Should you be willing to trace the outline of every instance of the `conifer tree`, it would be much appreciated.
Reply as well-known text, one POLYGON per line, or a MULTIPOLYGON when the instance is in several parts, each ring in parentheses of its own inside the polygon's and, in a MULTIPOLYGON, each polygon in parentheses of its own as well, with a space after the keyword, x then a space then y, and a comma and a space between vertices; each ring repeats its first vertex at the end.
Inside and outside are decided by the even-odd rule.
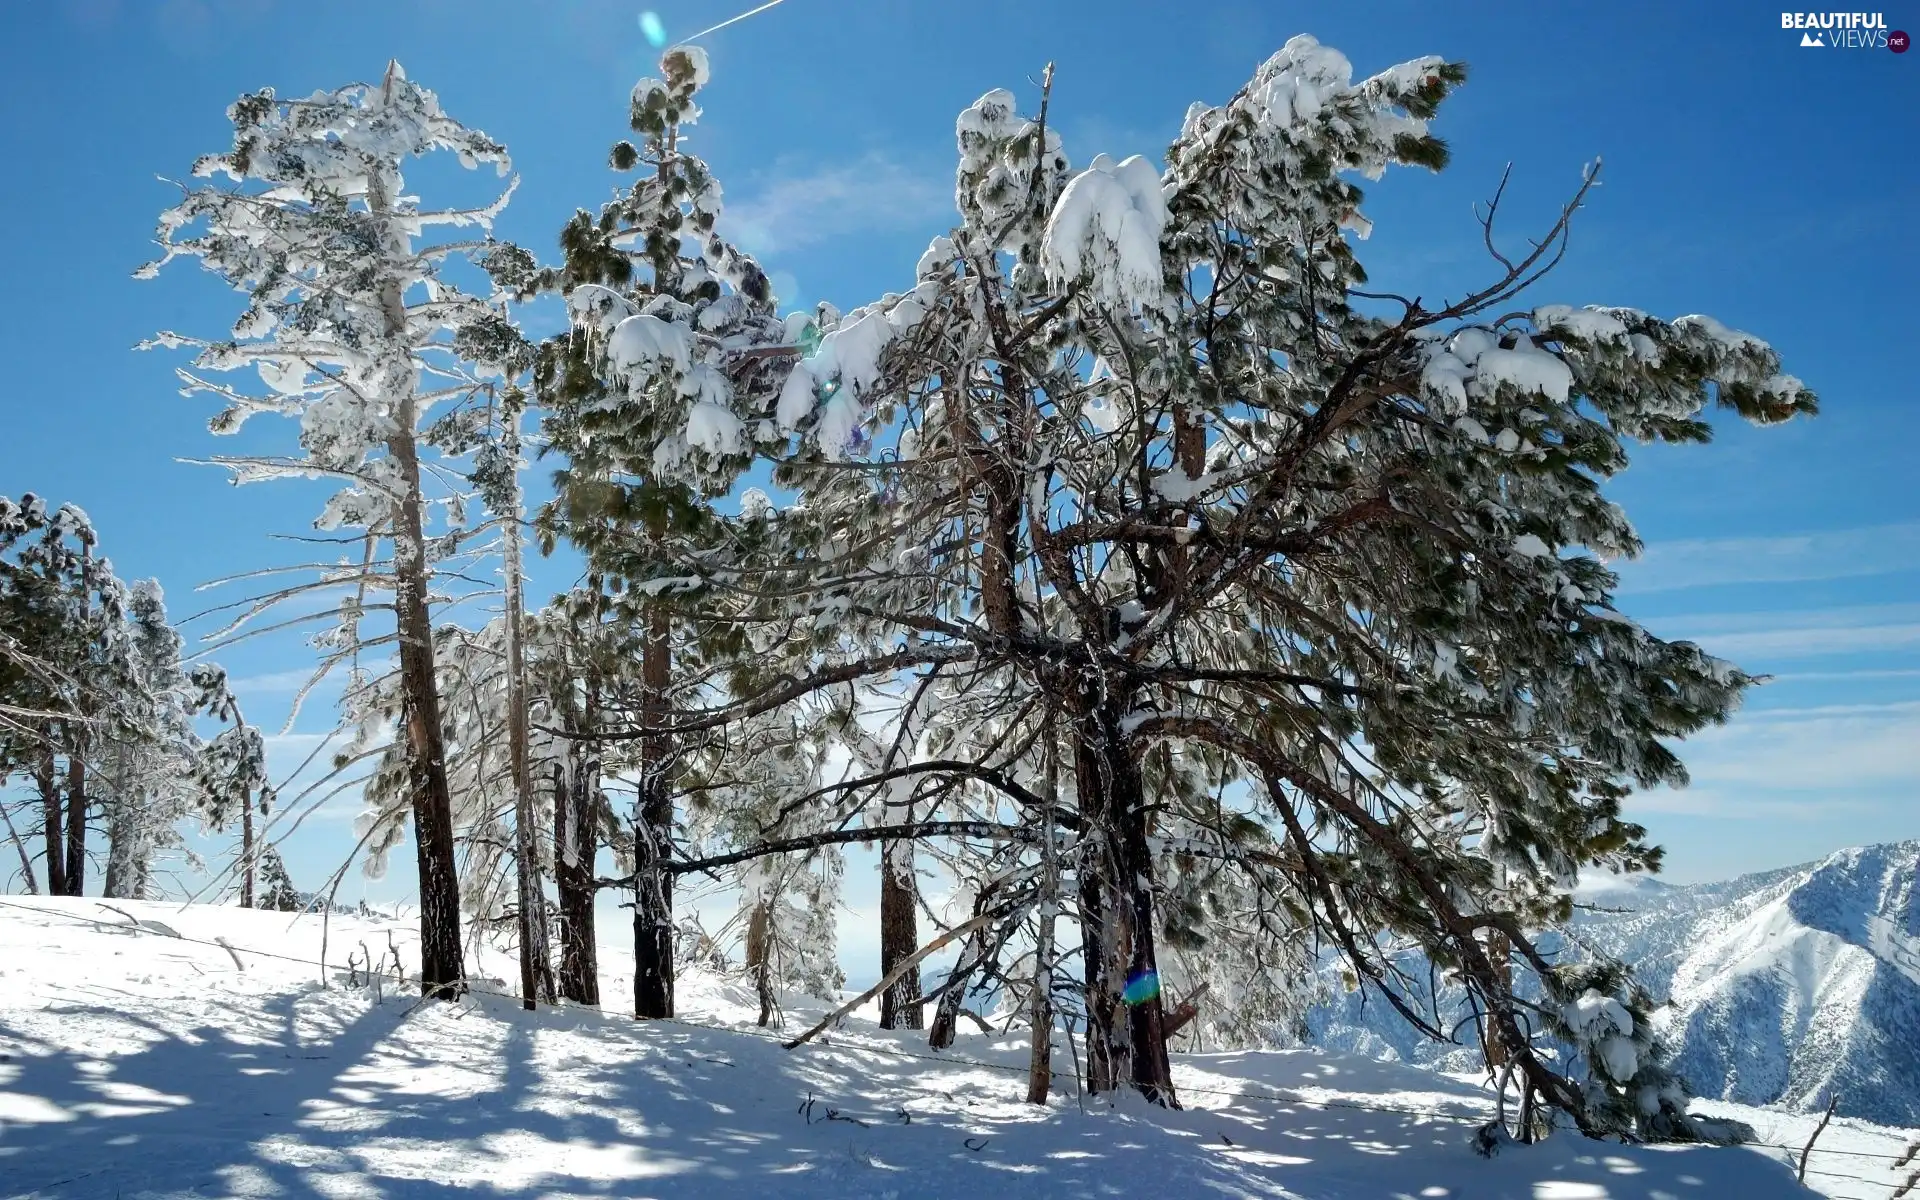
POLYGON ((260 859, 260 879, 263 886, 259 907, 270 911, 299 912, 305 908, 302 896, 295 887, 276 847, 270 844, 262 849, 260 859))
POLYGON ((256 839, 256 816, 265 817, 270 795, 264 740, 258 728, 248 724, 224 670, 210 664, 195 667, 190 676, 195 711, 226 726, 202 749, 198 770, 202 812, 206 825, 215 830, 226 830, 237 818, 241 832, 241 848, 237 863, 240 907, 254 908, 261 861, 261 846, 256 839))
POLYGON ((672 880, 676 781, 683 751, 665 728, 678 696, 705 676, 701 629, 676 619, 672 593, 682 585, 670 547, 708 545, 714 522, 707 501, 726 490, 772 428, 758 417, 771 409, 780 378, 761 351, 787 342, 762 269, 715 233, 721 190, 703 161, 684 150, 685 129, 698 118, 694 95, 707 79, 706 55, 699 48, 675 47, 663 55, 663 79, 643 79, 633 90, 629 122, 639 141, 616 143, 609 159, 614 171, 639 176, 596 215, 580 210, 561 234, 566 260, 558 270, 513 272, 505 258, 495 264, 496 279, 517 282, 522 291, 560 290, 573 317, 574 333, 546 344, 535 380, 549 444, 568 458, 556 478, 558 497, 541 516, 548 539, 565 536, 587 554, 603 619, 640 630, 636 711, 647 732, 635 741, 634 886, 637 1015, 673 1015, 673 913, 672 880))
MULTIPOLYGON (((1813 399, 1764 344, 1707 318, 1513 303, 1555 263, 1585 188, 1525 255, 1504 256, 1488 215, 1491 279, 1437 308, 1369 289, 1350 236, 1367 230, 1354 177, 1447 158, 1427 124, 1464 69, 1439 59, 1418 59, 1356 82, 1344 57, 1303 36, 1279 52, 1224 106, 1194 105, 1162 171, 1142 159, 1097 158, 1071 179, 1045 118, 1019 119, 1010 94, 991 92, 959 118, 961 227, 928 250, 913 295, 882 300, 856 368, 802 361, 808 382, 845 385, 798 415, 826 451, 875 457, 879 432, 900 438, 890 491, 958 499, 887 527, 892 544, 933 548, 912 567, 979 605, 906 606, 882 584, 853 588, 869 557, 820 585, 847 596, 846 609, 918 642, 942 641, 982 679, 1006 670, 1068 721, 1091 1081, 1171 1102, 1156 942, 1167 928, 1168 864, 1209 859, 1273 895, 1415 1022, 1380 962, 1374 936, 1392 930, 1415 940, 1477 995, 1526 1095, 1571 1114, 1587 1131, 1677 1137, 1691 1130, 1653 1040, 1593 1038, 1586 1059, 1601 1094, 1586 1095, 1532 1048, 1511 986, 1486 953, 1484 933, 1499 934, 1571 1014, 1595 991, 1647 1029, 1633 994, 1554 965, 1528 936, 1556 917, 1560 887, 1583 865, 1646 868, 1659 857, 1619 809, 1629 787, 1685 781, 1667 740, 1727 717, 1749 677, 1691 646, 1658 640, 1612 608, 1613 576, 1600 559, 1637 550, 1631 527, 1600 490, 1635 441, 1704 441, 1710 405, 1765 424, 1813 411, 1813 399)), ((807 493, 816 520, 857 521, 858 508, 826 505, 827 483, 807 493)))
POLYGON ((126 606, 126 687, 117 695, 99 732, 97 781, 106 820, 108 852, 102 887, 104 895, 147 899, 153 890, 152 861, 156 851, 181 847, 180 824, 195 806, 197 767, 204 749, 191 723, 192 692, 181 661, 182 637, 169 623, 159 583, 146 579, 130 586, 126 606))
POLYGON ((211 424, 215 433, 232 433, 254 413, 277 413, 300 422, 300 453, 277 457, 222 458, 238 482, 291 475, 322 476, 342 483, 317 522, 322 529, 358 528, 392 547, 392 562, 363 572, 359 585, 389 588, 405 702, 401 723, 420 888, 423 991, 439 998, 459 994, 463 978, 458 887, 429 604, 432 556, 422 462, 434 406, 472 393, 479 384, 458 356, 463 331, 499 320, 487 302, 462 294, 443 271, 449 260, 483 251, 484 242, 421 242, 426 232, 450 226, 488 227, 512 190, 477 208, 426 210, 403 191, 402 162, 443 149, 469 168, 485 161, 508 171, 505 148, 444 114, 434 94, 409 81, 395 62, 379 84, 358 84, 296 100, 265 91, 243 97, 228 110, 235 129, 233 150, 197 161, 195 178, 228 177, 234 186, 194 185, 161 219, 158 236, 166 256, 138 273, 147 278, 176 256, 194 257, 245 293, 248 305, 227 339, 204 339, 168 333, 149 344, 195 349, 192 366, 179 372, 188 392, 211 392, 227 405, 211 424), (215 374, 255 367, 265 393, 217 381, 215 374))
POLYGON ((92 769, 111 735, 128 745, 146 733, 141 671, 127 617, 129 593, 107 559, 95 552, 99 539, 86 513, 69 504, 49 512, 45 502, 29 492, 18 503, 0 496, 0 629, 7 652, 0 669, 0 779, 22 768, 34 781, 47 892, 53 895, 84 895, 89 824, 102 797, 92 769))

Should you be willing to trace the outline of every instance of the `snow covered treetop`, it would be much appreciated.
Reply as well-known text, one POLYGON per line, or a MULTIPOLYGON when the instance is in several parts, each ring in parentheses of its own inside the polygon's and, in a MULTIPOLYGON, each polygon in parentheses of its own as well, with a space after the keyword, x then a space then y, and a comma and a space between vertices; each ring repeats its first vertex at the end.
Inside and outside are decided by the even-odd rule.
POLYGON ((468 168, 490 161, 503 177, 511 168, 505 148, 481 132, 467 128, 444 113, 435 94, 408 79, 395 61, 380 85, 355 84, 329 92, 320 90, 303 100, 280 101, 270 88, 241 98, 227 111, 236 128, 233 151, 202 157, 192 168, 196 178, 224 174, 236 181, 259 180, 276 186, 275 198, 314 201, 324 194, 345 197, 362 195, 374 188, 396 201, 404 184, 397 167, 401 160, 439 149, 453 150, 468 168))
POLYGON ((635 132, 645 135, 663 135, 669 128, 694 124, 700 112, 692 102, 693 94, 709 82, 710 72, 705 50, 694 46, 678 46, 670 49, 662 56, 661 65, 667 79, 643 78, 632 90, 630 123, 635 132))
POLYGON ((1010 252, 1023 262, 1031 262, 1052 205, 1066 184, 1069 164, 1058 131, 1018 116, 1014 95, 1004 89, 993 89, 982 96, 956 118, 956 137, 959 159, 956 175, 956 205, 962 218, 962 248, 974 253, 1010 252))
POLYGON ((299 420, 304 459, 228 459, 236 482, 318 472, 349 480, 320 519, 325 528, 379 523, 399 485, 393 461, 383 456, 396 432, 413 437, 434 405, 464 394, 478 382, 460 350, 499 340, 472 332, 500 322, 486 300, 465 294, 442 275, 446 259, 487 251, 485 240, 417 243, 431 227, 473 226, 487 231, 512 194, 513 184, 478 208, 425 209, 403 190, 402 162, 435 151, 450 151, 469 169, 488 161, 503 175, 511 166, 504 146, 446 115, 434 93, 409 80, 395 62, 379 84, 356 84, 290 101, 266 90, 243 97, 228 109, 235 128, 232 150, 198 159, 193 170, 199 180, 224 176, 238 186, 198 183, 159 217, 157 235, 164 257, 137 270, 136 278, 151 278, 173 257, 193 257, 247 296, 247 304, 225 339, 162 333, 146 345, 196 350, 191 367, 177 372, 187 394, 212 393, 226 405, 209 423, 216 434, 234 433, 255 413, 274 413, 299 420), (213 377, 251 366, 263 387, 252 390, 213 377))
POLYGON ((1370 227, 1359 211, 1362 194, 1346 175, 1379 178, 1390 164, 1441 167, 1448 157, 1444 144, 1428 132, 1428 123, 1449 91, 1465 79, 1465 67, 1431 55, 1399 64, 1354 84, 1348 59, 1309 36, 1299 34, 1263 64, 1244 88, 1223 106, 1192 105, 1168 159, 1169 204, 1175 228, 1220 220, 1268 245, 1297 247, 1327 238, 1335 229, 1353 228, 1363 237, 1370 227))

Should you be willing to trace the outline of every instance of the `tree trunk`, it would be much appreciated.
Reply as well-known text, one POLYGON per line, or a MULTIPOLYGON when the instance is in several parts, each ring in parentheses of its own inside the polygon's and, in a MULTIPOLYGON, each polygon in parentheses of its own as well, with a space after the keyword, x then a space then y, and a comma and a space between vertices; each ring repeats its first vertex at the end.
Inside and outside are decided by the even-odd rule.
POLYGON ((1081 900, 1088 1013, 1088 1088, 1095 1092, 1115 1089, 1126 1081, 1155 1103, 1177 1107, 1165 1042, 1163 1005, 1158 986, 1152 894, 1153 864, 1148 844, 1141 779, 1119 731, 1120 703, 1111 700, 1080 721, 1076 749, 1076 784, 1089 847, 1081 868, 1081 900))
MULTIPOLYGON (((917 894, 913 876, 912 843, 903 839, 883 843, 881 857, 880 920, 880 974, 885 977, 898 963, 918 950, 916 910, 917 894)), ((881 994, 880 1028, 923 1029, 923 1008, 916 1002, 920 994, 920 974, 917 966, 907 969, 898 980, 881 994)))
POLYGON ((83 896, 86 862, 87 812, 88 808, 86 756, 88 749, 87 728, 76 722, 68 722, 66 730, 68 738, 65 883, 68 895, 83 896))
POLYGON ((757 1025, 764 1028, 770 1024, 775 1006, 775 996, 772 980, 771 946, 772 940, 772 901, 762 896, 755 904, 750 913, 745 946, 746 965, 754 984, 759 1006, 757 1025))
MULTIPOLYGON (((1511 986, 1511 948, 1505 935, 1496 932, 1489 934, 1487 949, 1488 958, 1495 972, 1511 986)), ((1490 1072, 1499 1072, 1509 1060, 1506 1044, 1489 1029, 1484 1017, 1481 1022, 1481 1032, 1486 1064, 1490 1072)))
MULTIPOLYGON (((668 736, 650 731, 642 740, 643 761, 635 821, 635 1015, 641 1018, 671 1018, 674 1014, 673 915, 673 881, 663 868, 671 856, 673 813, 670 762, 672 750, 668 736)), ((663 611, 650 612, 642 666, 644 719, 656 730, 664 714, 671 669, 669 616, 663 611)))
POLYGON ((419 461, 412 433, 413 405, 409 396, 398 413, 401 432, 389 440, 389 452, 399 467, 406 494, 395 511, 395 597, 409 791, 412 801, 421 911, 422 990, 425 996, 454 999, 465 990, 458 879, 453 837, 451 805, 438 700, 431 622, 427 604, 428 585, 419 461))
POLYGON ((554 795, 555 867, 561 935, 560 992, 565 999, 581 1004, 598 1006, 597 942, 594 921, 595 890, 593 872, 597 844, 591 800, 590 770, 579 742, 575 742, 571 779, 563 775, 557 763, 554 769, 554 795))
MULTIPOLYGON (((84 894, 88 805, 87 782, 87 757, 90 752, 91 729, 82 719, 62 722, 67 754, 66 865, 65 880, 67 894, 78 897, 84 894)), ((83 549, 79 594, 80 615, 84 626, 91 623, 94 561, 90 542, 83 549)), ((81 718, 90 716, 95 706, 90 704, 85 680, 74 696, 75 706, 81 718)))
POLYGON ((508 744, 514 792, 518 931, 523 1005, 530 1010, 540 999, 552 1004, 555 998, 544 891, 537 858, 532 776, 529 758, 529 720, 523 640, 524 609, 518 476, 518 408, 509 405, 510 432, 508 453, 514 457, 511 511, 500 515, 504 528, 504 552, 508 744))
MULTIPOLYGON (((1197 480, 1205 473, 1205 425, 1192 419, 1193 415, 1186 404, 1175 404, 1172 413, 1172 446, 1175 465, 1188 480, 1197 480)), ((1163 567, 1163 576, 1156 589, 1157 597, 1179 595, 1187 589, 1193 553, 1190 545, 1165 546, 1159 553, 1163 567)))
POLYGON ((1035 946, 1035 967, 1030 1002, 1030 1052, 1027 1103, 1046 1105, 1051 1088, 1052 1069, 1051 1054, 1051 1034, 1053 1026, 1053 1009, 1051 1001, 1053 940, 1055 919, 1055 901, 1049 896, 1041 900, 1035 946))
MULTIPOLYGON (((380 368, 395 428, 386 445, 402 491, 392 509, 396 626, 403 700, 402 723, 407 743, 408 785, 414 822, 420 906, 422 991, 428 997, 453 999, 465 991, 457 867, 428 599, 430 570, 426 555, 423 495, 416 432, 419 417, 415 394, 417 375, 408 341, 407 281, 391 266, 379 287, 384 333, 390 344, 400 346, 397 353, 386 354, 380 368)), ((403 223, 393 215, 396 199, 371 177, 366 199, 393 256, 408 254, 409 238, 403 223)), ((389 63, 389 86, 398 64, 389 63)))
MULTIPOLYGON (((937 1004, 929 1032, 929 1048, 940 1050, 950 1047, 955 1040, 958 1017, 963 1007, 967 987, 965 980, 987 959, 989 931, 985 926, 974 929, 950 972, 937 1004)), ((970 922, 976 922, 993 905, 994 889, 990 886, 983 889, 975 898, 970 922)))
POLYGON ((242 865, 240 907, 250 909, 256 907, 256 857, 254 819, 255 798, 249 794, 243 796, 242 813, 242 865))
POLYGON ((1049 720, 1045 752, 1047 787, 1045 798, 1046 809, 1041 819, 1042 857, 1041 895, 1037 911, 1030 1016, 1031 1037, 1027 1103, 1045 1105, 1048 1100, 1052 1078, 1051 1035, 1054 1020, 1051 1000, 1055 930, 1058 907, 1058 869, 1054 839, 1058 781, 1058 743, 1049 720))
MULTIPOLYGON (((26 845, 12 822, 10 813, 0 802, 0 821, 4 821, 10 839, 18 854, 21 867, 21 875, 26 894, 31 895, 39 894, 37 881, 26 845)), ((5 777, 0 775, 0 786, 4 785, 5 777)))
POLYGON ((40 728, 40 750, 35 766, 35 782, 41 798, 48 894, 54 896, 67 895, 64 851, 62 837, 63 831, 62 804, 57 781, 52 724, 44 721, 40 728))

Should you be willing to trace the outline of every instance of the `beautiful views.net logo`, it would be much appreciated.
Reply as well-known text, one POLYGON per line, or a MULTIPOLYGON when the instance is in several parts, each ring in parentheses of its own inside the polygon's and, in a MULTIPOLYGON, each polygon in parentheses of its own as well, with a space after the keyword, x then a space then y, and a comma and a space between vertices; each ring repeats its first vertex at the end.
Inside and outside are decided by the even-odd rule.
POLYGON ((1908 35, 1903 31, 1889 29, 1883 14, 1855 12, 1783 12, 1782 29, 1801 31, 1800 46, 1816 48, 1890 49, 1896 53, 1904 53, 1910 44, 1908 35))

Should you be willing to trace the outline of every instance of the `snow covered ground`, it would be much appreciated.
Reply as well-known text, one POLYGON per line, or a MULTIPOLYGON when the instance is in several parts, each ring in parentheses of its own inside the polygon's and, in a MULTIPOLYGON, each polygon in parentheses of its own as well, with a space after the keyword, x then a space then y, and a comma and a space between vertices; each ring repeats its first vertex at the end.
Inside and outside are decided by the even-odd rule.
MULTIPOLYGON (((621 958, 607 955, 608 1014, 576 1009, 525 1014, 508 998, 480 995, 456 1005, 422 1004, 404 990, 347 986, 344 969, 321 970, 322 919, 219 908, 0 897, 0 1196, 53 1198, 173 1196, 419 1197, 477 1188, 495 1196, 744 1197, 1407 1197, 1488 1200, 1758 1200, 1802 1194, 1778 1150, 1600 1146, 1568 1135, 1482 1161, 1466 1141, 1487 1100, 1474 1081, 1409 1066, 1306 1051, 1185 1055, 1175 1069, 1186 1112, 1080 1102, 1062 1045, 1060 1092, 1045 1111, 1023 1104, 1025 1039, 966 1034, 941 1060, 928 1058, 922 1037, 883 1034, 862 1018, 793 1053, 753 1027, 744 994, 722 979, 700 975, 682 983, 683 1021, 639 1024, 622 1017, 621 958)), ((1821 1140, 1808 1181, 1827 1195, 1885 1200, 1899 1179, 1891 1168, 1910 1134, 1839 1121, 1821 1140)), ((325 958, 336 964, 393 946, 413 966, 410 931, 382 920, 333 916, 325 958)), ((1813 1119, 1714 1103, 1783 1145, 1802 1142, 1813 1119)), ((793 1003, 788 1026, 821 1013, 818 1002, 793 1003)), ((480 969, 506 975, 507 962, 489 958, 480 969)))

